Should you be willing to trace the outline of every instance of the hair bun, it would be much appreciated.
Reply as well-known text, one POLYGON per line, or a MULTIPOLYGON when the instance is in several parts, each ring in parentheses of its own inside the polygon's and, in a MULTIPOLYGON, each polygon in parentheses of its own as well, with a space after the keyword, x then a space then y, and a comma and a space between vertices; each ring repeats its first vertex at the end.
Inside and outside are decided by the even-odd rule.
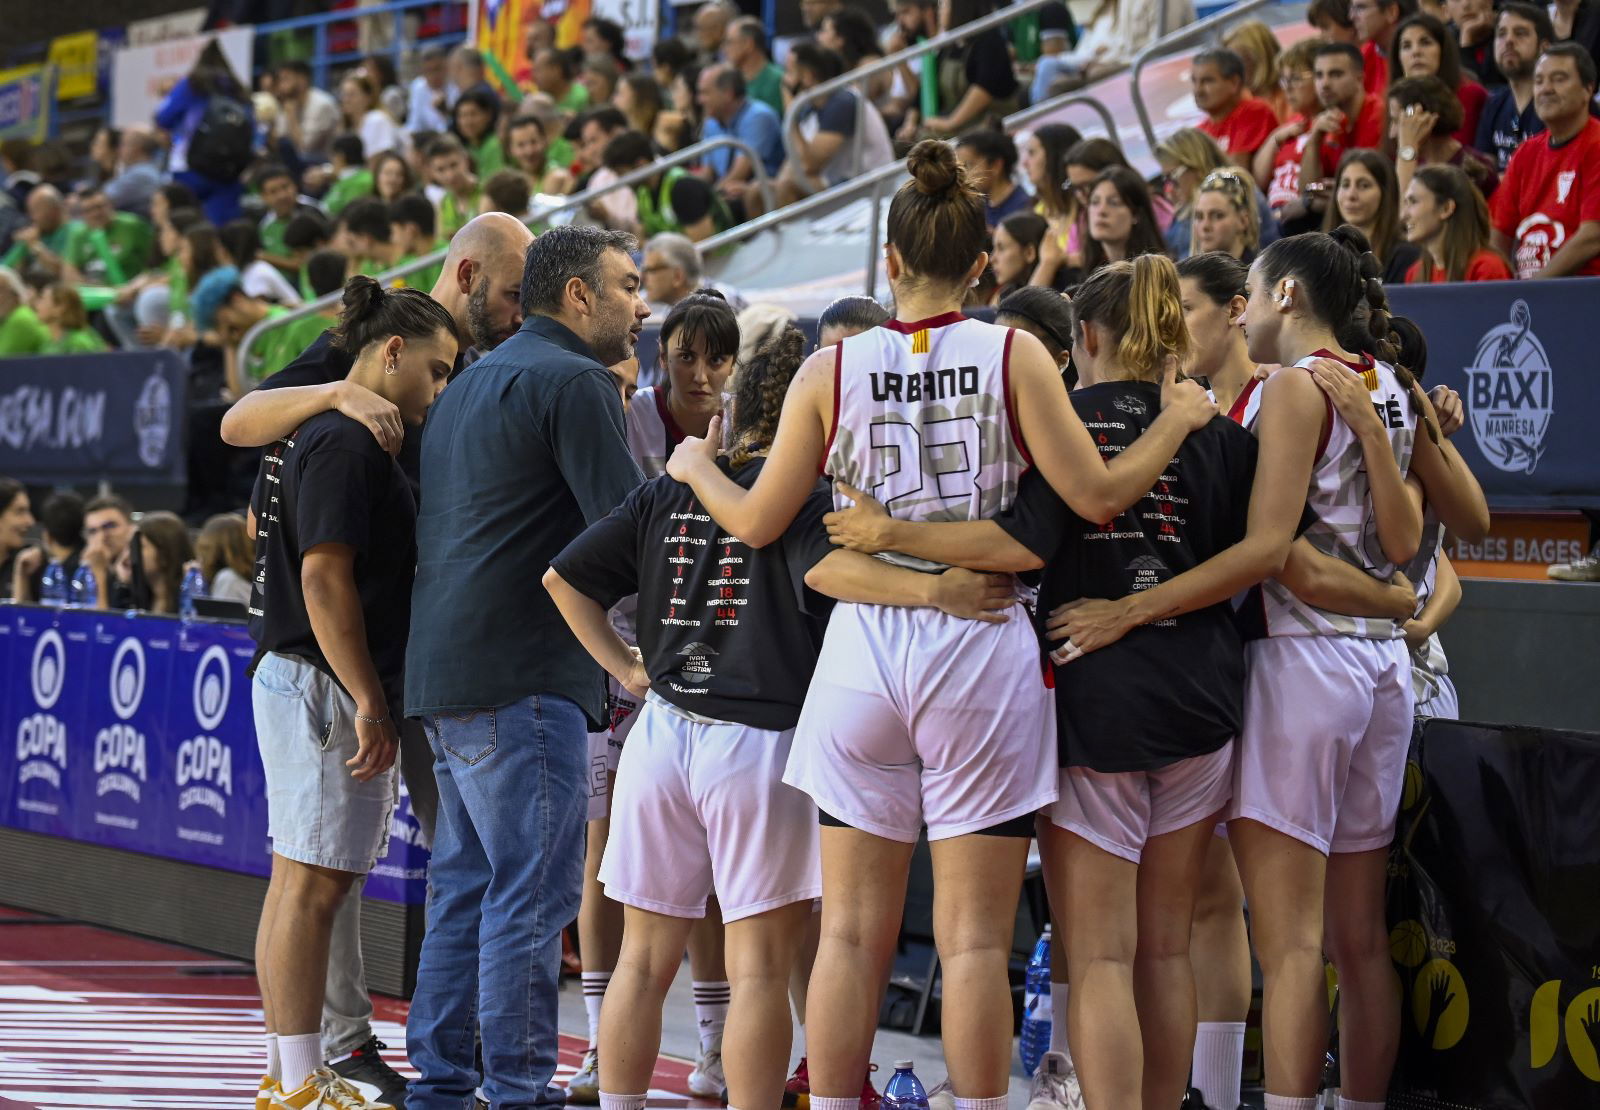
POLYGON ((938 196, 949 192, 961 183, 963 172, 952 147, 940 140, 924 139, 915 145, 906 157, 906 166, 920 192, 929 196, 938 196))
POLYGON ((720 290, 711 286, 703 286, 693 291, 691 295, 712 298, 726 302, 728 297, 720 290))
POLYGON ((356 275, 348 280, 344 288, 342 299, 345 317, 352 320, 364 318, 377 310, 385 295, 383 287, 372 277, 365 275, 356 275))

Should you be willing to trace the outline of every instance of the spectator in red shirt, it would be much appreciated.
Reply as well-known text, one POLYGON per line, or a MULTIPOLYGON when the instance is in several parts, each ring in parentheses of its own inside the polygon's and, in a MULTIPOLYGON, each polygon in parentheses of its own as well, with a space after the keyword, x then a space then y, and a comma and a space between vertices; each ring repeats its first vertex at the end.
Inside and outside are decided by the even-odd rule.
POLYGON ((1380 97, 1388 85, 1389 59, 1396 27, 1403 15, 1399 0, 1350 0, 1350 15, 1360 41, 1360 52, 1363 62, 1362 70, 1365 92, 1380 97))
POLYGON ((1395 66, 1391 67, 1390 86, 1402 79, 1437 75, 1459 100, 1463 111, 1463 120, 1453 137, 1466 146, 1475 146, 1478 124, 1489 95, 1483 85, 1462 74, 1459 47, 1442 22, 1430 15, 1418 13, 1403 20, 1395 33, 1395 66))
POLYGON ((1314 54, 1320 42, 1312 37, 1298 41, 1280 55, 1278 64, 1279 80, 1291 114, 1258 151, 1253 166, 1258 181, 1266 191, 1269 206, 1278 217, 1285 235, 1316 229, 1315 218, 1300 191, 1301 167, 1305 146, 1310 142, 1309 131, 1311 120, 1320 110, 1314 79, 1314 54))
POLYGON ((1549 47, 1541 56, 1534 71, 1535 107, 1547 131, 1526 141, 1513 154, 1491 209, 1494 247, 1514 257, 1519 278, 1546 278, 1571 275, 1600 275, 1600 120, 1591 119, 1588 109, 1596 89, 1596 61, 1578 44, 1562 43, 1549 47))
POLYGON ((1381 96, 1368 93, 1364 86, 1362 53, 1353 45, 1341 43, 1323 43, 1314 50, 1313 75, 1317 97, 1323 109, 1311 122, 1308 141, 1302 153, 1301 172, 1302 187, 1325 180, 1350 148, 1378 148, 1384 136, 1384 103, 1381 96))
POLYGON ((1199 125, 1199 129, 1215 138, 1224 153, 1237 165, 1249 171, 1255 153, 1278 126, 1277 117, 1270 105, 1251 96, 1245 86, 1245 67, 1242 58, 1232 50, 1215 49, 1199 52, 1192 61, 1191 78, 1195 103, 1209 117, 1199 125))
POLYGON ((1406 284, 1475 281, 1509 280, 1514 276, 1504 257, 1491 247, 1488 209, 1482 195, 1461 169, 1446 164, 1418 168, 1403 196, 1401 214, 1403 232, 1409 242, 1421 248, 1422 254, 1405 275, 1406 284))
POLYGON ((1360 37, 1355 29, 1350 10, 1350 0, 1311 0, 1307 10, 1307 20, 1318 33, 1322 42, 1342 42, 1359 45, 1360 37))

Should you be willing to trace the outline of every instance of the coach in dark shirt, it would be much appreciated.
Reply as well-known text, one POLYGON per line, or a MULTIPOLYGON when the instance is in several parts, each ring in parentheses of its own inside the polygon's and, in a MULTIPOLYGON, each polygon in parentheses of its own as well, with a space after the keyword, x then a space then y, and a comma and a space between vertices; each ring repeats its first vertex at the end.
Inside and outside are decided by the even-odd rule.
POLYGON ((556 1063, 560 931, 575 918, 580 898, 587 788, 587 734, 604 720, 604 677, 563 621, 540 581, 543 571, 565 546, 624 499, 642 479, 626 445, 619 390, 607 367, 631 357, 648 308, 640 297, 631 236, 590 226, 545 231, 527 251, 521 294, 525 322, 518 332, 451 385, 431 411, 421 446, 426 487, 418 522, 419 555, 406 672, 406 712, 421 719, 435 753, 441 814, 431 867, 427 931, 408 1027, 408 1055, 421 1074, 408 1093, 408 1110, 454 1110, 470 1102, 478 1081, 471 1030, 475 1019, 482 1031, 484 1092, 492 1105, 518 1108, 560 1104, 565 1096, 550 1085, 556 1063))

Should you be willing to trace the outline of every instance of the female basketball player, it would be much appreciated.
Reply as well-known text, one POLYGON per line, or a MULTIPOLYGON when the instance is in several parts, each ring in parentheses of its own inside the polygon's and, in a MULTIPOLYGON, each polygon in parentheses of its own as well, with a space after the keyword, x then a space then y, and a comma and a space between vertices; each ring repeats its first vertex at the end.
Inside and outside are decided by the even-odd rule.
MULTIPOLYGON (((733 309, 716 290, 701 290, 675 304, 660 328, 659 349, 665 376, 660 384, 638 390, 627 405, 626 426, 630 450, 647 479, 661 474, 672 448, 686 435, 705 435, 711 419, 722 410, 724 388, 735 364, 740 335, 733 309)), ((623 917, 620 905, 606 897, 597 875, 607 841, 611 782, 639 704, 615 677, 609 681, 610 729, 589 735, 591 775, 584 890, 579 917, 582 982, 590 1039, 580 1067, 568 1084, 569 1101, 591 1105, 599 1100, 598 1037, 602 1004, 622 943, 623 917)), ((705 1098, 717 1098, 725 1084, 719 1057, 729 998, 720 919, 713 911, 691 934, 689 945, 695 1007, 700 1038, 700 1056, 687 1082, 692 1094, 705 1098)), ((613 624, 628 643, 635 642, 632 597, 621 601, 612 615, 613 624)))
MULTIPOLYGON (((662 477, 645 484, 556 558, 544 581, 581 642, 610 673, 637 695, 651 689, 620 763, 612 834, 600 874, 610 895, 627 906, 623 950, 603 1014, 601 1036, 602 1105, 611 1110, 640 1110, 659 1046, 661 1009, 693 921, 706 913, 714 883, 727 923, 733 1001, 726 1056, 730 1101, 734 1107, 777 1107, 782 1095, 791 1034, 785 986, 819 882, 815 807, 803 793, 781 782, 784 764, 821 638, 827 605, 801 588, 805 582, 842 596, 891 604, 934 605, 980 620, 1003 622, 1011 603, 1011 583, 957 570, 933 577, 830 548, 819 522, 829 503, 825 488, 816 493, 780 543, 758 551, 726 538, 685 486, 662 477), (641 657, 606 620, 606 606, 637 591, 641 657)), ((742 370, 734 410, 734 453, 723 465, 741 485, 755 482, 780 413, 785 390, 800 363, 805 337, 792 327, 742 370)))
MULTIPOLYGON (((1264 1017, 1268 1096, 1270 1110, 1310 1110, 1317 1089, 1326 1037, 1327 1005, 1321 968, 1324 945, 1338 970, 1341 987, 1342 1105, 1353 1110, 1381 1107, 1398 1039, 1398 988, 1388 954, 1383 908, 1386 851, 1393 832, 1411 718, 1409 673, 1394 621, 1342 616, 1303 602, 1271 578, 1253 591, 1244 611, 1260 636, 1247 647, 1249 673, 1229 833, 1249 900, 1265 985, 1264 1017)), ((1087 601, 1053 613, 1047 630, 1083 653, 1117 640, 1127 629, 1215 603, 1283 567, 1299 517, 1308 503, 1317 517, 1305 534, 1315 547, 1385 577, 1400 546, 1379 527, 1373 537, 1375 456, 1318 387, 1327 370, 1277 372, 1251 398, 1245 418, 1259 435, 1260 453, 1245 540, 1194 570, 1117 602, 1087 601)), ((1378 267, 1358 233, 1343 227, 1333 234, 1294 236, 1269 246, 1251 269, 1243 324, 1252 360, 1292 366, 1328 354, 1361 375, 1400 468, 1416 474, 1442 521, 1472 542, 1488 530, 1483 494, 1452 447, 1438 440, 1431 406, 1404 374, 1376 358, 1392 357, 1378 267)))
MULTIPOLYGON (((925 822, 931 844, 936 888, 934 926, 943 966, 945 1052, 958 1110, 997 1110, 1004 1105, 1009 1068, 1011 1005, 1006 968, 1033 813, 1057 797, 1050 703, 1037 671, 1037 645, 1022 619, 991 627, 955 622, 937 613, 849 603, 835 608, 785 779, 811 794, 825 814, 822 841, 824 888, 822 939, 808 1005, 811 1105, 817 1110, 855 1110, 898 929, 912 849, 925 822)), ((1215 410, 1191 382, 1164 387, 1165 409, 1143 438, 1106 466, 1069 402, 1054 362, 1034 337, 961 317, 964 293, 986 265, 982 200, 968 186, 949 146, 925 140, 907 158, 911 178, 890 204, 886 265, 896 304, 896 320, 808 358, 790 393, 768 465, 748 491, 730 480, 714 464, 714 435, 679 445, 668 472, 692 486, 708 512, 733 535, 758 547, 779 537, 809 494, 819 470, 873 493, 901 518, 986 519, 1006 508, 1030 459, 1074 510, 1091 520, 1106 521, 1147 491, 1188 431, 1207 422, 1215 410)))

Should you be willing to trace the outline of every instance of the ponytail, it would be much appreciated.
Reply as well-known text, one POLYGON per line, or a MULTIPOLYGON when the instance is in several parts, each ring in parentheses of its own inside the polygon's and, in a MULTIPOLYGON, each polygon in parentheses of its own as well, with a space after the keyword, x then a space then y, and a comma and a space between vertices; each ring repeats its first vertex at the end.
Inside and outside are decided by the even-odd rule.
POLYGON ((1102 266, 1076 290, 1072 303, 1074 334, 1089 322, 1101 327, 1117 345, 1117 359, 1131 378, 1148 381, 1159 380, 1169 356, 1181 360, 1192 344, 1183 316, 1177 271, 1170 259, 1163 255, 1148 254, 1102 266))
POLYGON ((409 339, 424 339, 443 329, 459 345, 460 339, 454 319, 445 309, 425 293, 407 288, 386 290, 370 276, 359 275, 349 279, 344 288, 340 320, 332 341, 334 347, 354 357, 359 356, 369 345, 397 335, 409 339))
POLYGON ((777 336, 761 346, 751 360, 741 368, 737 377, 733 401, 731 467, 736 471, 770 446, 775 434, 788 388, 804 359, 807 340, 803 331, 788 323, 777 336))

